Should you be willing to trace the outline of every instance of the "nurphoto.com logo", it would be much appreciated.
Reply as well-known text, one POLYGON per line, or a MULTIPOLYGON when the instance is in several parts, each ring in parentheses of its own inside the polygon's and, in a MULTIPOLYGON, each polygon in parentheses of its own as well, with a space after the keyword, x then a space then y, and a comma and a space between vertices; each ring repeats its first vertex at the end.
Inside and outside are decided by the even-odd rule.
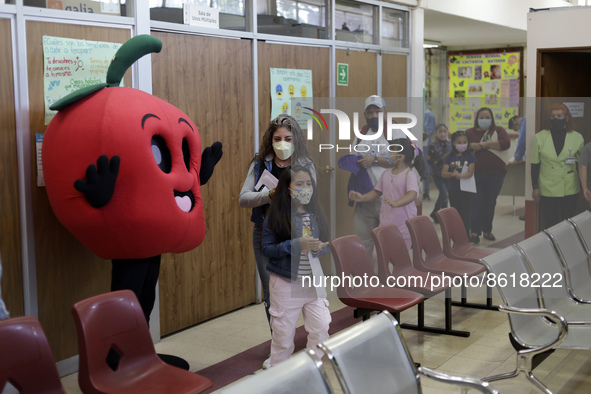
POLYGON ((335 115, 338 123, 338 141, 351 141, 351 128, 356 137, 364 143, 356 144, 331 144, 323 143, 319 144, 319 152, 327 150, 334 150, 338 151, 345 150, 350 152, 367 153, 373 149, 379 151, 386 149, 391 153, 398 153, 402 151, 402 146, 398 144, 385 144, 371 143, 371 141, 377 141, 385 132, 387 141, 403 137, 403 135, 414 141, 418 140, 409 129, 417 125, 417 118, 413 113, 399 112, 390 112, 386 113, 386 121, 384 124, 384 112, 378 113, 378 120, 379 128, 371 135, 361 133, 359 125, 359 112, 353 112, 353 127, 351 127, 351 122, 348 115, 343 111, 335 109, 320 109, 320 112, 308 107, 304 107, 308 112, 301 112, 311 118, 307 120, 307 140, 313 140, 313 125, 315 121, 321 130, 328 130, 328 126, 326 120, 321 114, 331 114, 335 115), (409 123, 395 123, 393 119, 404 119, 402 118, 410 119, 409 123))

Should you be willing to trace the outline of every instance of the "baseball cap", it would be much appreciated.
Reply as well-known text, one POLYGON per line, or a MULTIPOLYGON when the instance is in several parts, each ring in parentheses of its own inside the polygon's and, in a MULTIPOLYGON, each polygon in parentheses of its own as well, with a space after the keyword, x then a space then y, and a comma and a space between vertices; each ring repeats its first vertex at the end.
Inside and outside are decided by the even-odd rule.
POLYGON ((379 108, 381 108, 385 107, 385 102, 380 96, 376 95, 373 95, 368 97, 365 101, 365 105, 364 109, 366 109, 371 105, 373 105, 379 108))

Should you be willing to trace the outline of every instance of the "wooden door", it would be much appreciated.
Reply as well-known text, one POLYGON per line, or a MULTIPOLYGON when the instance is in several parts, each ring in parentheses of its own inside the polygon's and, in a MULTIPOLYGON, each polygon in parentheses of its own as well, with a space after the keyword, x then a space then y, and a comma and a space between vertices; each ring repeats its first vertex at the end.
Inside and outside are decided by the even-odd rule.
POLYGON ((224 154, 208 184, 202 187, 202 194, 207 231, 204 243, 194 250, 183 254, 169 254, 163 256, 160 280, 160 312, 161 334, 165 335, 254 302, 255 298, 255 266, 251 240, 252 228, 249 211, 238 206, 238 197, 246 174, 247 164, 252 158, 253 123, 252 42, 248 40, 239 40, 160 32, 152 33, 163 42, 162 53, 152 57, 153 94, 173 104, 188 114, 200 131, 203 149, 216 141, 222 142, 224 154))
MULTIPOLYGON (((76 332, 70 309, 75 302, 110 290, 111 263, 96 256, 76 239, 59 223, 50 206, 45 188, 36 186, 36 172, 35 133, 43 133, 46 127, 44 123, 43 51, 42 41, 44 35, 99 41, 123 43, 130 38, 130 31, 125 29, 29 21, 26 26, 29 92, 31 147, 31 169, 33 210, 36 260, 39 318, 47 336, 56 361, 62 360, 78 353, 76 332)), ((124 81, 126 86, 131 86, 131 71, 125 74, 124 81)))
POLYGON ((388 98, 392 97, 399 98, 407 98, 407 55, 389 54, 382 54, 382 94, 384 98, 388 98))
POLYGON ((20 228, 20 217, 16 139, 17 135, 15 116, 15 104, 13 70, 11 19, 0 19, 0 37, 4 37, 4 43, 0 47, 0 68, 4 71, 0 72, 0 117, 1 121, 0 126, 0 179, 2 179, 2 187, 0 191, 0 233, 0 255, 2 267, 1 295, 11 316, 14 317, 24 315, 23 277, 20 228))
MULTIPOLYGON (((588 65, 591 61, 590 48, 561 48, 550 50, 538 50, 537 93, 538 97, 535 116, 536 132, 543 128, 545 118, 549 116, 549 110, 552 104, 569 102, 582 104, 584 109, 591 108, 591 98, 589 98, 589 87, 591 83, 591 78, 588 65)), ((526 237, 542 229, 542 221, 541 212, 535 208, 534 200, 526 200, 526 237)), ((582 134, 586 143, 591 142, 591 116, 587 111, 583 111, 583 116, 577 116, 573 118, 575 130, 582 134)), ((581 195, 577 205, 577 213, 581 212, 588 208, 588 204, 581 195)), ((530 120, 528 116, 528 125, 530 120)))
MULTIPOLYGON (((378 81, 377 68, 378 54, 374 52, 359 51, 336 49, 336 62, 349 64, 349 86, 336 86, 336 95, 339 109, 347 113, 352 123, 353 119, 353 112, 359 112, 359 128, 365 123, 363 112, 364 99, 377 93, 378 81), (357 100, 343 100, 347 98, 357 98, 357 100)), ((350 173, 335 166, 336 170, 336 193, 335 197, 336 211, 336 237, 354 234, 353 227, 353 219, 354 207, 348 205, 348 194, 347 187, 350 173)), ((336 141, 339 146, 345 147, 354 144, 353 138, 351 141, 340 140, 336 141)), ((341 149, 336 152, 336 160, 351 152, 346 149, 341 149)))
MULTIPOLYGON (((269 125, 271 114, 271 101, 270 68, 283 68, 312 70, 313 98, 326 98, 330 97, 329 82, 329 57, 330 53, 329 48, 296 46, 289 45, 262 43, 257 43, 258 49, 259 137, 263 136, 269 125)), ((327 166, 330 166, 330 156, 325 152, 319 152, 318 143, 329 143, 329 134, 316 134, 313 141, 308 141, 308 147, 317 171, 317 179, 319 194, 319 199, 330 223, 330 206, 331 202, 330 189, 330 183, 331 173, 326 171, 327 166)), ((321 261, 325 274, 330 272, 330 257, 326 256, 321 261)))

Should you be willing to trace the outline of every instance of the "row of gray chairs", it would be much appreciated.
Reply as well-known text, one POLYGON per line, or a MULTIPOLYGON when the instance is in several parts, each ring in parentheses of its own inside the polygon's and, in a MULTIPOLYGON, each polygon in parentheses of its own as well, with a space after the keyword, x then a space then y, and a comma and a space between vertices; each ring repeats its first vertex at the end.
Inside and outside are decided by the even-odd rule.
POLYGON ((577 349, 591 349, 591 252, 588 247, 591 243, 591 212, 586 212, 558 224, 519 243, 502 250, 481 260, 495 276, 498 288, 504 303, 499 309, 509 313, 512 341, 517 350, 517 368, 512 372, 485 378, 488 381, 517 378, 527 380, 542 392, 551 393, 549 389, 535 377, 532 371, 534 367, 534 358, 558 348, 577 349))
MULTIPOLYGON (((342 390, 345 394, 400 393, 408 394, 421 393, 420 374, 449 384, 455 384, 467 389, 474 389, 484 393, 498 393, 488 382, 472 378, 452 376, 423 367, 417 367, 413 361, 401 333, 400 325, 389 312, 385 311, 376 316, 336 334, 319 346, 331 362, 342 390)), ((267 393, 279 394, 288 393, 334 393, 333 388, 329 382, 321 360, 316 352, 308 349, 269 369, 219 391, 226 394, 267 393)))

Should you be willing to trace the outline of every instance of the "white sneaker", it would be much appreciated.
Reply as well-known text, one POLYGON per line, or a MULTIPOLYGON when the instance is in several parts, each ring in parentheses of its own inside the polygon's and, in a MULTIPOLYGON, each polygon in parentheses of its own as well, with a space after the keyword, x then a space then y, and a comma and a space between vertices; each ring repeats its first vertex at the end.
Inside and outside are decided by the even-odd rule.
POLYGON ((267 358, 263 363, 263 365, 262 369, 265 370, 270 368, 271 366, 271 357, 267 358))

